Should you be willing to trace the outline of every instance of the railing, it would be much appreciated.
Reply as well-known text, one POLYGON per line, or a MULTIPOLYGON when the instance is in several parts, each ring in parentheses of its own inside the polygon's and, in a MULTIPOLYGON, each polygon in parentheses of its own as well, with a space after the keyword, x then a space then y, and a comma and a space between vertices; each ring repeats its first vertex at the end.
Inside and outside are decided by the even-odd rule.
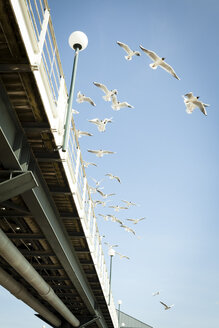
MULTIPOLYGON (((64 121, 66 112, 68 95, 66 85, 63 76, 63 72, 48 6, 47 0, 10 0, 15 12, 24 41, 31 65, 38 65, 39 70, 34 72, 38 87, 41 93, 43 103, 51 126, 54 132, 54 136, 57 146, 62 145, 64 121)), ((72 193, 75 201, 91 254, 102 288, 107 303, 108 301, 110 292, 110 301, 109 310, 115 327, 118 328, 118 321, 115 307, 109 287, 109 280, 100 236, 88 185, 73 118, 72 118, 70 135, 68 148, 68 152, 64 153, 59 149, 60 156, 63 160, 63 163, 72 193)))

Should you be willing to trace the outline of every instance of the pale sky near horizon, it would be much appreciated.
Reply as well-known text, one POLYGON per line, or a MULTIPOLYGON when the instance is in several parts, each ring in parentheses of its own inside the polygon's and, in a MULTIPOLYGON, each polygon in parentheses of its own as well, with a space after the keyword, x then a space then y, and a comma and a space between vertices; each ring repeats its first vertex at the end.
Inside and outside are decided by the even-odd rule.
MULTIPOLYGON (((124 205, 123 200, 128 200, 139 204, 118 213, 107 207, 96 206, 95 214, 114 214, 130 227, 136 230, 137 237, 125 231, 118 224, 98 218, 100 233, 105 236, 102 241, 120 245, 115 250, 131 259, 121 259, 117 256, 113 259, 112 286, 114 301, 122 300, 121 310, 155 328, 219 328, 219 262, 218 258, 219 242, 218 234, 219 228, 219 110, 218 106, 219 66, 216 60, 219 56, 219 2, 215 0, 169 0, 152 2, 147 0, 92 0, 69 1, 48 0, 52 19, 66 82, 69 89, 74 54, 68 44, 68 38, 72 31, 80 30, 87 34, 89 42, 87 49, 80 53, 79 58, 73 107, 80 113, 74 117, 76 128, 93 133, 92 137, 79 138, 83 160, 96 163, 99 167, 88 167, 86 171, 90 185, 94 186, 93 177, 97 180, 105 179, 101 185, 104 193, 116 193, 110 199, 109 205, 124 205), (93 85, 94 81, 103 83, 110 89, 118 89, 118 99, 130 103, 135 109, 124 108, 117 112, 112 110, 111 104, 102 100, 103 92, 93 85), (140 44, 147 49, 152 50, 162 57, 172 66, 181 80, 179 81, 160 68, 153 70, 148 66, 152 60, 138 48, 140 44), (185 111, 182 95, 191 91, 204 102, 211 105, 207 109, 207 118, 197 107, 190 116, 185 111), (101 133, 88 120, 113 116, 113 123, 107 125, 105 133, 101 133), (141 52, 141 56, 126 62, 124 50, 115 42, 120 41, 141 52), (78 90, 95 100, 96 108, 87 103, 79 104, 75 101, 78 90), (103 148, 117 153, 100 159, 86 150, 103 148), (105 173, 112 173, 120 177, 122 183, 106 178, 105 173), (136 226, 125 219, 147 217, 136 226), (166 312, 159 301, 175 306, 166 312), (155 291, 161 291, 159 296, 151 296, 155 291)), ((33 316, 33 312, 1 288, 0 293, 0 328, 41 328, 44 323, 33 316)), ((109 260, 106 247, 103 243, 106 256, 106 262, 109 268, 109 260)), ((93 200, 102 199, 97 194, 93 194, 93 200)))

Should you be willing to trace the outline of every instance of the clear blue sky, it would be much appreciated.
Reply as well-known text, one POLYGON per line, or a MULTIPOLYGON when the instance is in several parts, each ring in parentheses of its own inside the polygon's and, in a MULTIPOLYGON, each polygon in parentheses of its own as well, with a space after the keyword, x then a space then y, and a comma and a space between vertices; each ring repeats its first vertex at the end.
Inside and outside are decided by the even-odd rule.
MULTIPOLYGON (((101 234, 106 236, 104 241, 114 244, 119 244, 118 252, 129 256, 130 260, 113 258, 112 288, 115 302, 122 300, 121 310, 156 328, 219 328, 219 263, 218 258, 219 240, 218 236, 219 226, 219 131, 218 127, 219 119, 218 101, 219 67, 217 61, 219 57, 219 2, 215 0, 169 0, 163 1, 131 0, 103 1, 99 0, 61 1, 49 0, 51 14, 67 85, 69 89, 73 57, 73 53, 68 44, 68 37, 73 30, 81 30, 87 34, 89 41, 87 49, 80 53, 76 86, 76 92, 80 91, 93 99, 97 105, 94 109, 87 103, 79 104, 74 101, 73 107, 81 113, 75 117, 76 128, 91 132, 93 136, 79 139, 83 160, 97 163, 98 167, 90 167, 86 170, 90 185, 95 186, 91 178, 100 179, 104 178, 102 185, 105 193, 117 193, 111 200, 110 205, 122 204, 122 199, 135 202, 140 205, 117 213, 108 208, 96 207, 95 213, 114 214, 135 230, 140 239, 124 231, 118 224, 98 219, 101 234), (117 45, 116 41, 124 42, 137 51, 140 44, 162 56, 172 66, 181 79, 177 80, 160 68, 154 71, 149 66, 151 60, 141 51, 141 57, 135 57, 129 62, 124 59, 125 51, 117 45), (127 101, 136 108, 132 109, 126 108, 116 112, 111 109, 111 103, 103 102, 102 91, 93 85, 93 81, 104 83, 111 89, 117 88, 119 101, 127 101), (182 95, 191 91, 209 106, 207 118, 196 108, 191 116, 186 113, 182 95), (102 134, 87 120, 97 118, 113 117, 113 123, 107 125, 106 132, 102 134), (87 149, 102 149, 116 151, 115 155, 108 155, 100 159, 87 152, 87 149), (124 219, 128 218, 138 218, 146 216, 147 220, 140 222, 136 227, 124 219), (105 173, 112 173, 121 177, 121 183, 107 179, 105 173), (164 311, 159 301, 176 305, 169 311, 164 311), (152 292, 161 291, 159 296, 153 297, 152 292)), ((39 319, 33 319, 33 313, 1 288, 0 301, 8 318, 1 317, 1 326, 5 328, 37 328, 43 325, 39 319), (9 303, 12 310, 9 315, 9 303), (20 314, 15 316, 16 309, 20 314)), ((107 266, 110 263, 105 245, 107 266)), ((102 199, 95 194, 93 199, 102 199)))

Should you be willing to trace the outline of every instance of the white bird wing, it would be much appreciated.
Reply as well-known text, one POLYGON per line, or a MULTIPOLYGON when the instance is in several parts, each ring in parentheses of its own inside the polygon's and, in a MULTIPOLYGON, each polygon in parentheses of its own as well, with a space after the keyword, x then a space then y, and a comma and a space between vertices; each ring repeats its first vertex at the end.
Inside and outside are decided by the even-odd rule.
POLYGON ((117 44, 123 48, 127 53, 127 54, 131 54, 132 52, 132 51, 129 47, 129 46, 121 42, 117 41, 117 44))
POLYGON ((95 119, 88 120, 89 122, 99 125, 100 124, 100 120, 97 118, 93 118, 95 119))
POLYGON ((101 190, 97 189, 97 192, 103 197, 107 195, 105 194, 101 191, 101 190))
POLYGON ((143 51, 153 60, 156 61, 160 59, 160 57, 154 52, 146 49, 142 46, 140 44, 140 47, 142 50, 143 51))
POLYGON ((167 304, 166 304, 161 301, 160 302, 166 309, 169 308, 167 304))
POLYGON ((115 221, 120 224, 122 224, 122 221, 115 217, 115 221))
POLYGON ((121 181, 119 177, 118 176, 114 176, 114 180, 115 178, 120 184, 121 182, 121 181))
POLYGON ((103 153, 106 154, 114 154, 115 152, 110 151, 106 150, 103 150, 103 153))
POLYGON ((82 136, 92 136, 94 135, 88 132, 77 130, 76 131, 79 137, 82 136))
POLYGON ((83 99, 85 101, 89 102, 92 106, 96 106, 96 105, 90 97, 88 97, 84 96, 83 99))
POLYGON ((107 197, 115 195, 115 193, 110 193, 112 194, 106 194, 107 197))
POLYGON ((131 108, 135 108, 127 102, 119 102, 119 104, 118 104, 120 108, 125 108, 126 107, 131 108))
POLYGON ((112 121, 113 117, 111 118, 105 118, 103 121, 103 123, 106 123, 104 124, 108 123, 112 123, 112 121))
POLYGON ((93 84, 103 90, 103 91, 106 95, 109 91, 105 85, 97 82, 93 82, 93 84))
POLYGON ((165 70, 177 79, 180 80, 180 79, 176 74, 172 67, 168 64, 166 62, 162 61, 163 62, 158 65, 165 70))
POLYGON ((113 178, 113 175, 110 173, 106 174, 105 175, 105 176, 109 176, 109 177, 113 178))
POLYGON ((193 101, 193 105, 194 104, 199 107, 199 108, 206 117, 207 115, 207 114, 204 104, 200 101, 196 100, 198 101, 193 101))
POLYGON ((135 222, 137 220, 135 219, 125 219, 132 222, 135 222))
POLYGON ((195 98, 194 97, 192 92, 190 92, 184 95, 189 99, 195 98))
POLYGON ((88 149, 87 151, 91 153, 93 153, 98 154, 99 152, 99 150, 92 150, 88 149))

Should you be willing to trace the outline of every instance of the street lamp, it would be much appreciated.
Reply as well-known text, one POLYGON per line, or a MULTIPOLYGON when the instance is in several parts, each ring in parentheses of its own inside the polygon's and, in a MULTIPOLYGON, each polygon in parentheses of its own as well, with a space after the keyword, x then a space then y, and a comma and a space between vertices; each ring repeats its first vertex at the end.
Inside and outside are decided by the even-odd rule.
POLYGON ((118 300, 118 327, 120 328, 120 307, 122 303, 122 300, 118 300))
POLYGON ((115 250, 111 247, 110 246, 108 253, 108 254, 110 257, 110 270, 109 285, 109 298, 108 305, 110 305, 111 291, 111 284, 112 268, 112 259, 114 255, 115 257, 115 250))
POLYGON ((72 110, 72 106, 74 91, 75 82, 77 67, 78 57, 79 51, 83 50, 87 47, 88 43, 88 39, 86 35, 83 32, 79 31, 74 31, 70 36, 68 41, 70 46, 75 52, 73 66, 71 82, 69 96, 68 101, 68 105, 64 130, 64 135, 63 139, 62 152, 66 152, 69 139, 70 130, 71 124, 72 110))

